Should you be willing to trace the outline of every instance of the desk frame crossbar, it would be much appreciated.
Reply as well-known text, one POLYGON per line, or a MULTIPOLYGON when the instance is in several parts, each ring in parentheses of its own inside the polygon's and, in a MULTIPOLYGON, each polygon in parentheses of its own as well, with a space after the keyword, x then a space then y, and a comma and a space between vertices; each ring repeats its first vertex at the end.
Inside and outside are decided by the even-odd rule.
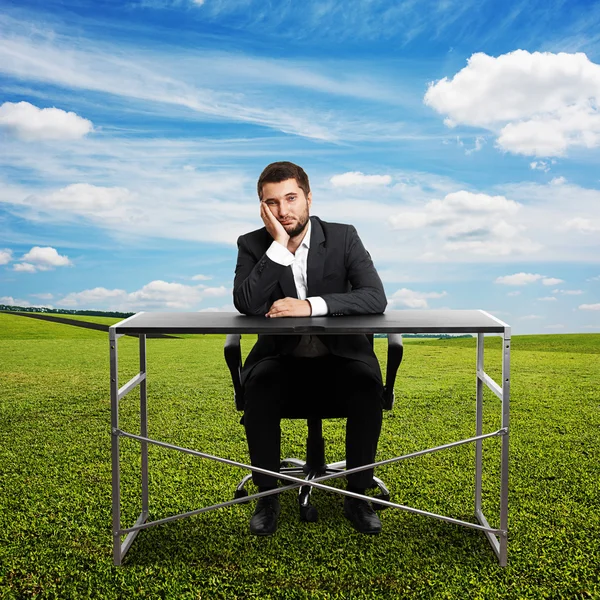
POLYGON ((115 566, 121 565, 136 536, 143 529, 265 496, 308 485, 342 495, 368 499, 374 503, 441 520, 450 523, 482 531, 485 535, 498 559, 500 566, 507 566, 509 410, 510 378, 510 327, 506 326, 501 336, 503 341, 502 364, 502 385, 498 385, 484 370, 484 333, 477 333, 476 388, 476 436, 457 441, 308 480, 295 477, 282 472, 277 473, 235 461, 148 438, 146 356, 146 334, 139 334, 139 372, 119 389, 118 366, 118 338, 125 334, 117 334, 114 327, 109 327, 110 361, 111 421, 113 556, 115 566), (326 485, 323 482, 367 469, 394 463, 468 443, 475 443, 475 517, 479 524, 464 521, 326 485), (275 476, 291 483, 277 489, 251 495, 149 522, 148 463, 148 444, 175 450, 191 455, 275 476), (121 437, 138 440, 141 447, 141 498, 142 510, 134 525, 126 528, 121 528, 120 459, 119 442, 121 437), (492 528, 482 512, 482 440, 492 437, 501 437, 500 510, 500 528, 492 528), (120 430, 119 425, 119 401, 139 385, 140 391, 140 435, 120 430), (500 430, 483 434, 483 396, 484 384, 502 401, 502 419, 500 430))

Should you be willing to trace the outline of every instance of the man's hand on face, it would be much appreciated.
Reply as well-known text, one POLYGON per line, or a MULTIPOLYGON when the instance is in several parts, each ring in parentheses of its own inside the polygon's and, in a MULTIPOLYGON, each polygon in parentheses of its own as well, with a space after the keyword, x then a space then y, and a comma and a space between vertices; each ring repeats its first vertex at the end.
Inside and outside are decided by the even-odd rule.
POLYGON ((306 317, 311 316, 312 310, 311 303, 307 300, 303 300, 287 297, 274 302, 265 316, 270 318, 283 317, 306 317))
POLYGON ((263 221, 268 232, 274 240, 286 248, 290 238, 283 226, 275 217, 265 202, 261 200, 260 205, 260 214, 263 221))

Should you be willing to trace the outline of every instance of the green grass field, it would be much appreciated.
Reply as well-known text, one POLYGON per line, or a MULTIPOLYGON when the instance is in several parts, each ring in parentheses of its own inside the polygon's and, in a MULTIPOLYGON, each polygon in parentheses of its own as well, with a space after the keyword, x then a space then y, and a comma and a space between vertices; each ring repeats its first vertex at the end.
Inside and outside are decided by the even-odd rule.
MULTIPOLYGON (((600 334, 513 337, 512 350, 509 528, 508 566, 500 569, 483 533, 395 509, 382 511, 383 534, 365 537, 355 532, 342 514, 343 497, 316 490, 313 497, 321 520, 309 524, 299 521, 295 492, 283 493, 280 526, 275 536, 260 539, 249 534, 250 503, 229 507, 140 532, 121 568, 112 565, 109 367, 107 333, 0 313, 0 598, 194 598, 478 598, 600 598, 600 334)), ((193 336, 180 339, 148 339, 149 436, 244 462, 248 461, 244 433, 233 404, 232 389, 222 352, 224 336, 193 336)), ((385 415, 377 458, 384 459, 474 435, 475 339, 442 340, 405 340, 405 354, 396 385, 396 407, 385 415)), ((391 489, 392 501, 466 520, 473 520, 474 446, 467 445, 380 468, 377 473, 391 489)), ((246 471, 154 447, 150 448, 150 510, 152 520, 230 499, 236 484, 246 471)), ((131 525, 139 512, 139 443, 122 439, 122 485, 124 525, 131 525)), ((484 512, 492 525, 499 526, 499 438, 484 441, 484 512)), ((299 421, 284 421, 282 451, 285 456, 303 456, 306 425, 299 421)), ((331 419, 324 424, 328 460, 343 459, 344 421, 331 419)), ((121 383, 136 374, 137 339, 126 337, 119 339, 121 383)), ((133 392, 121 402, 121 429, 138 432, 137 393, 133 392)), ((498 380, 500 372, 500 338, 486 338, 486 370, 498 380)), ((500 402, 486 389, 484 432, 500 427, 500 402)), ((384 364, 386 341, 378 338, 375 349, 384 364)), ((244 352, 249 351, 253 336, 243 336, 244 352)), ((121 320, 90 317, 89 321, 111 323, 121 320)))

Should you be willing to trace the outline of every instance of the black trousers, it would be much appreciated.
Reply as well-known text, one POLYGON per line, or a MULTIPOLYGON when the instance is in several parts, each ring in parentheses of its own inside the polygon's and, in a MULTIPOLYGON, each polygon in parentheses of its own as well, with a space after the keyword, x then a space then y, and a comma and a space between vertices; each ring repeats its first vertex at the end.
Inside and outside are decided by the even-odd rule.
MULTIPOLYGON (((281 418, 346 417, 346 465, 349 469, 374 462, 382 421, 382 384, 369 367, 363 362, 330 355, 314 358, 298 358, 291 356, 283 356, 266 359, 257 364, 250 373, 244 383, 244 422, 252 466, 279 472, 280 462, 281 418)), ((347 476, 348 485, 357 488, 366 488, 372 485, 373 468, 347 476)), ((253 482, 259 487, 270 487, 277 485, 277 479, 265 474, 253 472, 253 482)))

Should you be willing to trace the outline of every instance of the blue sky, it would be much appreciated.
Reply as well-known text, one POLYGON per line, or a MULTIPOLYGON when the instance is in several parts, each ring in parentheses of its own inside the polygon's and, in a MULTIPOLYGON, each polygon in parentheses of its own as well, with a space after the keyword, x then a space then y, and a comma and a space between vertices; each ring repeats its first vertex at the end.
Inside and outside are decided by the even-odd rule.
POLYGON ((422 308, 485 309, 512 325, 515 333, 600 332, 600 2, 431 0, 387 2, 382 0, 244 0, 0 1, 0 303, 68 308, 134 311, 233 310, 231 292, 238 236, 261 226, 255 182, 265 165, 280 159, 299 163, 308 173, 313 193, 312 213, 326 220, 355 224, 381 275, 391 309, 422 308))

